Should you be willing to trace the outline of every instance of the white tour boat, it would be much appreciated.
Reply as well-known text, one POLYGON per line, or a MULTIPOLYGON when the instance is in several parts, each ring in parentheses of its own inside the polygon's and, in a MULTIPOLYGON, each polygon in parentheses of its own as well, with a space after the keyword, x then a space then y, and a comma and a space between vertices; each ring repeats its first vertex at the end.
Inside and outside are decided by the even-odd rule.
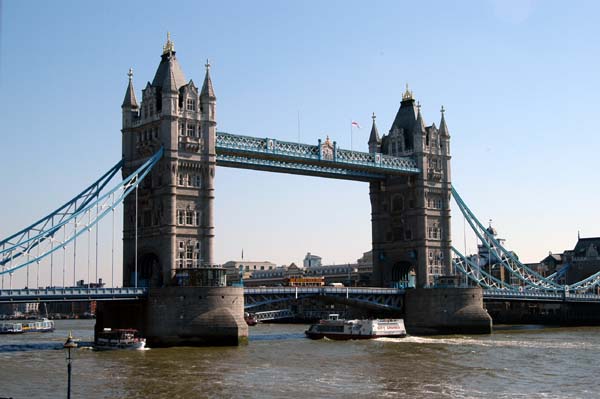
POLYGON ((321 320, 319 323, 311 325, 309 329, 304 332, 308 338, 317 339, 327 338, 336 340, 365 339, 387 337, 401 338, 406 336, 406 330, 402 319, 375 319, 349 320, 339 319, 339 314, 331 314, 327 320, 321 320))
POLYGON ((138 336, 138 331, 134 329, 114 329, 106 328, 97 334, 96 340, 93 349, 100 350, 125 349, 140 350, 145 348, 146 340, 138 336))
POLYGON ((22 328, 22 323, 6 322, 4 323, 0 323, 0 334, 20 334, 24 332, 22 328))
POLYGON ((46 318, 40 320, 28 321, 22 322, 22 326, 23 332, 53 332, 55 329, 54 321, 50 320, 46 318))

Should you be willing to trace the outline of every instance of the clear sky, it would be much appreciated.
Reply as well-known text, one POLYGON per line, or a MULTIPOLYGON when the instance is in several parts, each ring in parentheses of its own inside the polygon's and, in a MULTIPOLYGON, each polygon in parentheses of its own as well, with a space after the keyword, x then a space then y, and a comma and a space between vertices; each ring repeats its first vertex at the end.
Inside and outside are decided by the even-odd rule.
MULTIPOLYGON (((10 1, 0 2, 0 110, 1 130, 0 185, 0 238, 13 233, 66 201, 115 163, 121 155, 121 104, 126 88, 128 67, 133 67, 137 96, 156 71, 166 34, 170 30, 185 77, 201 85, 206 57, 211 59, 211 72, 217 98, 218 130, 234 133, 313 143, 328 135, 342 147, 350 148, 350 122, 357 119, 363 128, 354 132, 354 149, 366 151, 372 111, 376 113, 380 133, 388 132, 407 82, 421 104, 426 124, 439 123, 439 109, 443 103, 451 135, 452 183, 482 222, 491 218, 500 234, 525 262, 539 261, 549 252, 573 248, 580 229, 582 237, 600 236, 600 214, 596 208, 600 193, 596 178, 599 160, 600 26, 597 22, 600 6, 596 1, 485 0, 448 2, 382 1, 254 1, 182 2, 122 1, 10 1)), ((239 259, 243 247, 245 259, 273 261, 278 264, 300 263, 307 251, 321 255, 325 263, 352 262, 371 247, 368 184, 234 169, 218 168, 216 182, 216 261, 239 259)), ((462 215, 453 209, 453 243, 464 249, 462 215)), ((102 245, 101 276, 110 279, 108 249, 102 245)), ((467 234, 467 252, 474 251, 473 234, 467 234)))

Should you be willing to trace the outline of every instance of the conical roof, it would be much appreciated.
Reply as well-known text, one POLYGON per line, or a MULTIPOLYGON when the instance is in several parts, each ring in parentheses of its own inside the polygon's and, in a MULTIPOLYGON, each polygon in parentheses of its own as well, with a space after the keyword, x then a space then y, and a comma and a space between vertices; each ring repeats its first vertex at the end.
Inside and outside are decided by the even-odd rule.
POLYGON ((439 131, 442 136, 449 136, 449 132, 445 119, 445 110, 443 106, 441 108, 441 120, 440 124, 439 131))
POLYGON ((381 142, 375 120, 376 118, 375 113, 373 113, 372 118, 373 120, 372 127, 369 139, 368 144, 374 144, 372 143, 378 144, 381 142))
POLYGON ((205 66, 206 68, 206 72, 200 95, 200 97, 204 97, 215 98, 215 95, 210 74, 210 63, 208 59, 207 62, 205 66))
POLYGON ((161 61, 158 67, 151 85, 155 87, 160 87, 164 89, 172 89, 177 90, 182 86, 186 84, 186 78, 178 62, 174 51, 165 53, 161 57, 161 61))
POLYGON ((132 80, 133 76, 133 71, 131 67, 129 70, 128 77, 129 75, 129 81, 128 85, 122 105, 122 108, 126 108, 125 107, 133 109, 139 108, 138 107, 132 80))

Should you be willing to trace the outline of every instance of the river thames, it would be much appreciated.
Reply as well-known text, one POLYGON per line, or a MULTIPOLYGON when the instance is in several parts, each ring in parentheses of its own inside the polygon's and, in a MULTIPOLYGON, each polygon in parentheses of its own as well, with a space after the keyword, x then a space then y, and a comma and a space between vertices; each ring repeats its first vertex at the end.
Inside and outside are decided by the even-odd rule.
POLYGON ((600 381, 597 377, 600 349, 600 328, 545 328, 532 326, 499 328, 491 335, 478 336, 416 337, 354 341, 308 340, 303 335, 306 325, 262 324, 250 328, 250 344, 238 347, 149 349, 144 351, 118 351, 96 352, 86 348, 92 341, 94 320, 57 320, 54 333, 32 333, 14 336, 0 336, 0 397, 25 398, 51 398, 66 397, 66 361, 62 345, 70 329, 80 341, 73 365, 73 398, 399 398, 600 398, 600 381))

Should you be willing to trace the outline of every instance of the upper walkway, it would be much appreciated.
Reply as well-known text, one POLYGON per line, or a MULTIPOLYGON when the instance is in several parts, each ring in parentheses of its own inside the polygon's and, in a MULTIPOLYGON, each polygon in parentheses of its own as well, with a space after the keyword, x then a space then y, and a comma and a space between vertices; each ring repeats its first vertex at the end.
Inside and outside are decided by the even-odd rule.
POLYGON ((260 138, 238 135, 222 132, 217 132, 216 143, 217 165, 228 167, 242 168, 267 171, 352 180, 365 181, 382 180, 388 175, 398 175, 415 174, 420 172, 416 161, 409 157, 398 157, 347 150, 338 148, 336 144, 328 141, 316 145, 312 145, 282 141, 270 138, 260 138))

